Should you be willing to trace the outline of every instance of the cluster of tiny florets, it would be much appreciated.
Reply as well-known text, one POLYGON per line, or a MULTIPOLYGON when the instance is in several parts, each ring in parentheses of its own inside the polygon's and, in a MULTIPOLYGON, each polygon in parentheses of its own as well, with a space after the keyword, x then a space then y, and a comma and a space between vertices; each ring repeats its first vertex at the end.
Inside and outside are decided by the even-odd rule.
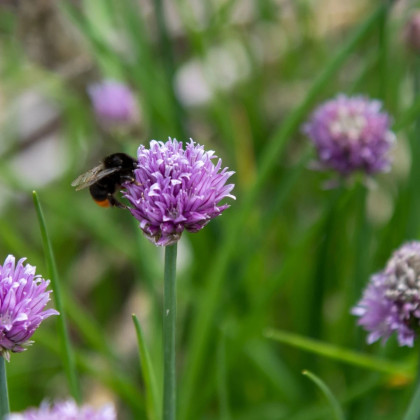
POLYGON ((43 402, 39 408, 31 408, 21 413, 15 413, 9 414, 6 418, 6 420, 115 420, 117 419, 115 410, 113 405, 109 404, 97 409, 87 405, 79 407, 73 400, 68 400, 66 401, 60 401, 51 405, 47 402, 43 402))
POLYGON ((107 80, 90 85, 88 89, 88 93, 92 102, 93 108, 97 118, 105 125, 123 125, 133 123, 138 118, 138 108, 134 94, 128 86, 120 82, 113 80, 107 80))
POLYGON ((43 310, 50 299, 49 295, 52 292, 46 290, 50 282, 45 280, 40 276, 35 274, 35 267, 28 264, 24 265, 25 259, 20 259, 16 265, 14 256, 9 255, 2 266, 0 266, 0 355, 9 360, 10 352, 21 352, 31 343, 30 338, 43 320, 52 315, 58 315, 57 311, 53 309, 43 310))
POLYGON ((360 302, 353 308, 352 313, 360 318, 358 324, 364 327, 369 332, 368 343, 372 343, 380 339, 386 341, 393 333, 397 334, 398 343, 402 346, 412 346, 420 330, 420 242, 414 241, 405 244, 393 253, 384 270, 372 276, 360 302))
POLYGON ((192 141, 186 144, 184 150, 182 142, 170 139, 166 142, 151 140, 149 149, 142 145, 138 150, 138 168, 134 171, 136 182, 125 184, 125 196, 132 205, 131 212, 140 222, 140 227, 148 238, 157 245, 162 246, 170 245, 179 240, 183 231, 196 232, 203 228, 212 218, 219 216, 229 205, 218 203, 226 197, 235 198, 231 193, 234 185, 225 183, 233 173, 222 167, 221 160, 217 158, 213 151, 205 151, 203 147, 192 141))
POLYGON ((387 113, 383 112, 381 101, 371 100, 362 96, 348 97, 342 94, 317 107, 310 119, 303 127, 303 131, 313 142, 317 151, 318 165, 321 169, 331 169, 343 176, 347 176, 356 171, 360 171, 370 175, 375 173, 389 171, 391 162, 389 152, 395 138, 390 128, 391 120, 387 113))

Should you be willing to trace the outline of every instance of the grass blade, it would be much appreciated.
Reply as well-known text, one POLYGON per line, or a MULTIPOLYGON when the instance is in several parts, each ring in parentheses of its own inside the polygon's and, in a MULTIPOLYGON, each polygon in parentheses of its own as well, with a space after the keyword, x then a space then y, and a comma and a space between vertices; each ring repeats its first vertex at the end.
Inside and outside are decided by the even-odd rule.
POLYGON ((316 340, 311 339, 295 334, 283 331, 271 329, 267 329, 264 334, 267 338, 296 347, 309 352, 335 360, 355 366, 393 375, 403 376, 409 379, 413 379, 413 373, 410 366, 399 364, 380 358, 374 357, 316 340))
POLYGON ((61 347, 61 354, 67 379, 71 394, 77 402, 81 402, 81 396, 80 389, 77 377, 73 351, 71 345, 67 325, 66 315, 63 303, 55 259, 50 239, 47 230, 45 220, 37 193, 33 190, 33 199, 36 210, 42 237, 43 245, 52 289, 56 308, 60 314, 58 318, 58 331, 61 347))
POLYGON ((136 332, 138 344, 140 362, 141 364, 146 391, 146 404, 149 420, 156 420, 161 418, 159 398, 158 393, 155 376, 149 352, 148 352, 141 327, 137 318, 133 313, 132 317, 136 332))
POLYGON ((403 420, 418 420, 420 417, 420 382, 418 382, 417 385, 415 392, 410 403, 407 411, 405 415, 404 416, 403 420))
POLYGON ((333 413, 336 420, 345 420, 344 414, 339 403, 327 385, 317 376, 313 373, 306 370, 301 373, 306 376, 314 382, 325 396, 331 407, 333 413))
POLYGON ((220 336, 217 352, 217 370, 218 390, 220 410, 220 420, 231 420, 232 417, 230 413, 229 402, 229 398, 227 378, 226 361, 226 350, 225 337, 222 332, 220 336))

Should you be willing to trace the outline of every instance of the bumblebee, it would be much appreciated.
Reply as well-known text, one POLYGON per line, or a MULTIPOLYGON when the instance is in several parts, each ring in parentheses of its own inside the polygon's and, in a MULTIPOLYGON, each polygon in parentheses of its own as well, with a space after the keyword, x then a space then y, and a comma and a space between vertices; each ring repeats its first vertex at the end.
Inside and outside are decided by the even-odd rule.
POLYGON ((114 196, 115 192, 119 189, 122 184, 126 182, 135 182, 134 171, 137 167, 137 160, 124 153, 114 153, 104 158, 102 162, 97 166, 76 178, 71 184, 77 191, 88 187, 93 200, 101 207, 109 207, 113 206, 121 208, 126 208, 126 206, 117 200, 114 196))

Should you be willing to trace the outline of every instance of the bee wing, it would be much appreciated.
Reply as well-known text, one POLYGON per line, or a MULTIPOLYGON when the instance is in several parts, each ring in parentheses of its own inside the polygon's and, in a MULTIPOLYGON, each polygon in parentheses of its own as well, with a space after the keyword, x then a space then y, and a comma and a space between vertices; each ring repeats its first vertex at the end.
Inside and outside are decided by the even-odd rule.
POLYGON ((76 187, 76 191, 83 189, 90 186, 98 181, 103 178, 119 170, 119 167, 109 168, 105 169, 103 164, 101 164, 82 174, 74 180, 71 184, 74 187, 76 187))

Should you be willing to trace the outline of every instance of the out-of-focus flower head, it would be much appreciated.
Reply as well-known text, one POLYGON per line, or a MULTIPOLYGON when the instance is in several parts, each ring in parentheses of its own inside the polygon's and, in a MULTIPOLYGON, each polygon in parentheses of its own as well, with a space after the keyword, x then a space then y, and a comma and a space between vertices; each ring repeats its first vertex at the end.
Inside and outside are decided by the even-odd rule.
POLYGON ((40 408, 31 408, 21 413, 12 413, 7 416, 5 420, 115 420, 117 419, 114 407, 110 403, 98 409, 86 405, 79 407, 77 405, 73 400, 68 400, 66 401, 59 401, 52 405, 46 402, 41 403, 40 408))
POLYGON ((33 343, 29 340, 42 321, 52 315, 58 315, 57 311, 53 309, 44 309, 49 300, 51 291, 46 290, 50 282, 45 280, 39 275, 35 275, 35 267, 28 264, 23 265, 25 258, 21 259, 15 265, 15 256, 9 255, 2 266, 0 266, 0 355, 9 360, 10 356, 10 352, 23 352, 27 346, 33 343))
POLYGON ((134 95, 128 86, 120 82, 113 80, 106 80, 89 86, 88 91, 90 97, 93 105, 94 111, 99 121, 106 125, 125 125, 133 123, 138 119, 138 107, 134 95))
POLYGON ((393 253, 384 270, 372 276, 360 302, 352 309, 352 313, 360 318, 358 324, 364 327, 369 333, 367 341, 370 344, 380 339, 384 342, 395 332, 400 346, 413 346, 414 340, 420 330, 420 242, 414 241, 403 245, 393 253))
POLYGON ((369 175, 379 172, 387 172, 390 168, 390 160, 389 151, 396 138, 390 128, 390 118, 387 113, 381 111, 382 105, 379 100, 371 100, 362 96, 356 96, 350 97, 340 94, 336 98, 325 102, 315 109, 310 119, 303 127, 303 131, 311 139, 315 146, 318 158, 318 166, 322 169, 331 169, 343 176, 347 176, 354 172, 359 171, 369 175))
POLYGON ((407 45, 413 52, 420 53, 420 10, 416 10, 412 15, 408 21, 405 26, 404 35, 405 41, 407 45))
POLYGON ((229 205, 225 204, 219 205, 220 201, 226 197, 235 198, 230 193, 235 185, 226 183, 227 179, 234 173, 222 167, 221 159, 217 159, 213 151, 205 151, 203 146, 197 144, 192 140, 183 148, 183 143, 170 139, 166 142, 151 140, 149 149, 141 145, 138 150, 138 169, 134 170, 137 183, 125 183, 125 196, 133 206, 130 210, 134 217, 140 222, 140 226, 147 238, 157 245, 162 246, 170 245, 179 240, 184 229, 190 232, 196 232, 203 228, 209 221, 223 212, 229 205))

